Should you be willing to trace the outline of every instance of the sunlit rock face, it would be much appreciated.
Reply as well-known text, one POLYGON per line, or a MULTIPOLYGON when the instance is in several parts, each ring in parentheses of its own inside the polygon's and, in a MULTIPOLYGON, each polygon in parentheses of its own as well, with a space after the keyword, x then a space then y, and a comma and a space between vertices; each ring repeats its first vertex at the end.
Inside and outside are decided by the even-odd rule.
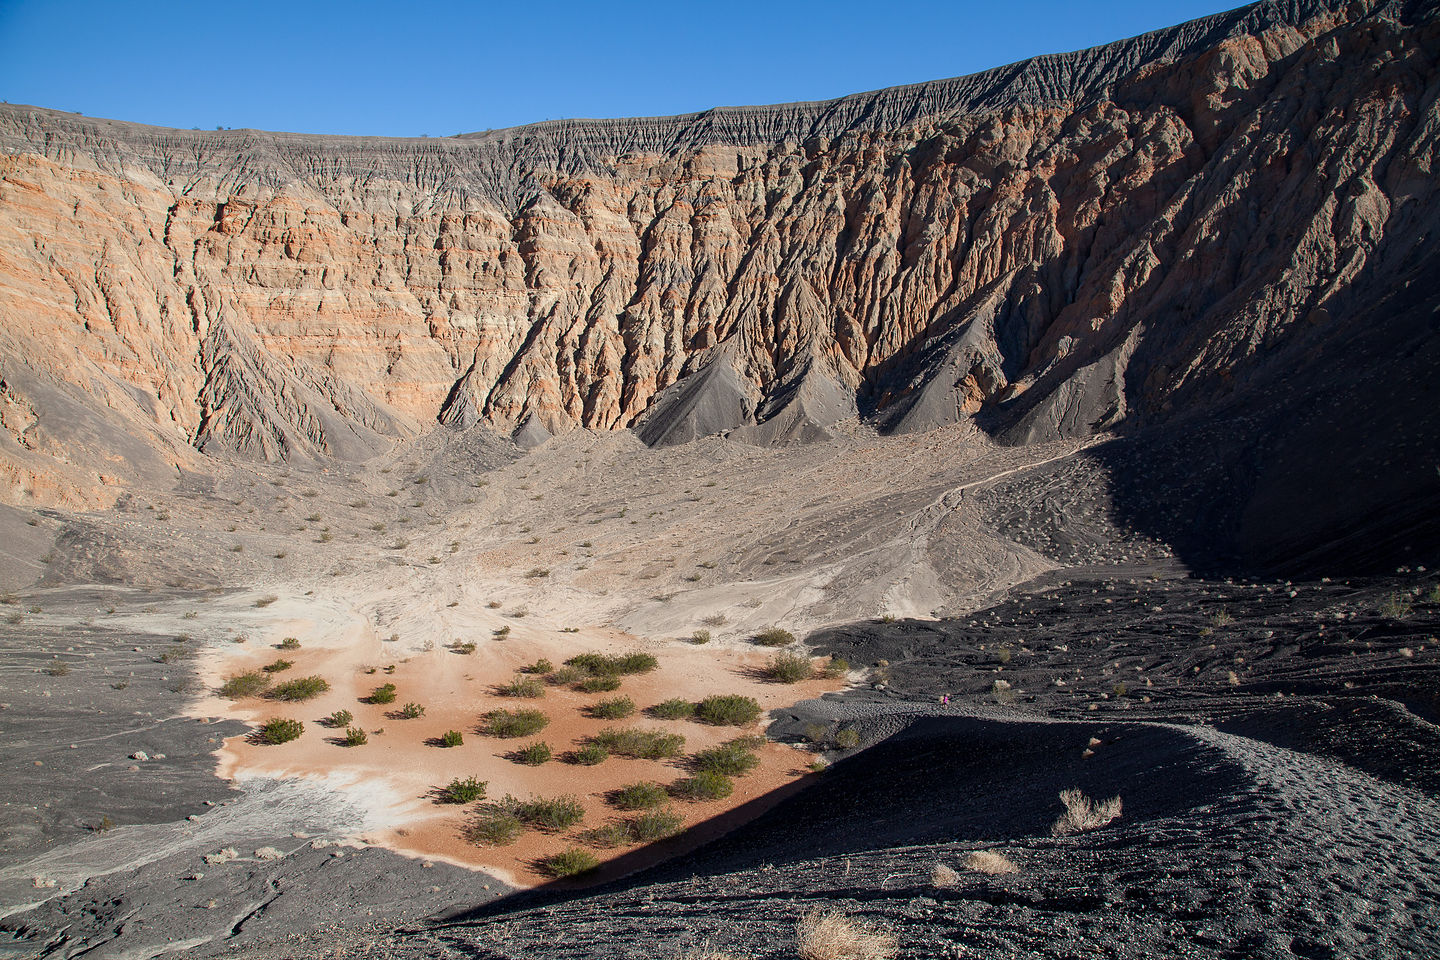
POLYGON ((977 75, 810 104, 724 109, 679 118, 558 122, 448 139, 379 139, 151 128, 20 106, 0 106, 0 343, 5 499, 103 500, 99 463, 121 457, 113 472, 173 469, 199 452, 267 460, 365 457, 442 423, 549 432, 636 427, 651 444, 739 429, 756 443, 807 439, 858 411, 888 430, 917 431, 967 418, 1012 443, 1137 427, 1213 406, 1258 383, 1312 369, 1327 344, 1434 309, 1435 301, 1437 70, 1440 34, 1433 5, 1309 2, 1270 2, 1109 46, 1037 59, 977 75), (1381 296, 1418 285, 1407 300, 1377 314, 1381 296))

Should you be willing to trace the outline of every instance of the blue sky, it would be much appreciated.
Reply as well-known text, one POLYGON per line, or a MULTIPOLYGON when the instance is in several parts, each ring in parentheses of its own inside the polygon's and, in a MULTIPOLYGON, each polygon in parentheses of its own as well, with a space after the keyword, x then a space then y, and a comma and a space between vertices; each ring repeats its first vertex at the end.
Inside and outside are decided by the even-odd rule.
POLYGON ((322 133, 441 136, 556 118, 667 115, 718 106, 824 99, 885 86, 962 75, 1035 55, 1089 47, 1237 6, 1236 0, 1092 0, 1014 0, 942 3, 903 0, 694 3, 473 3, 414 0, 405 3, 209 2, 202 0, 0 0, 0 99, 125 120, 179 127, 242 127, 322 133))

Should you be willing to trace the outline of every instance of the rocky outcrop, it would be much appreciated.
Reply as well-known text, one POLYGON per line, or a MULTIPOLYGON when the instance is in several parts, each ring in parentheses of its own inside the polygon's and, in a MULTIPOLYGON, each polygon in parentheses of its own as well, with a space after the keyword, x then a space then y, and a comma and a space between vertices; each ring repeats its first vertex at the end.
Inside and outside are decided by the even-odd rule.
POLYGON ((408 140, 157 129, 17 106, 0 107, 0 376, 73 386, 172 445, 267 459, 363 456, 440 423, 524 428, 532 439, 579 426, 604 430, 635 426, 654 444, 728 430, 762 443, 822 436, 834 420, 862 412, 890 430, 921 430, 967 417, 1014 442, 1146 425, 1215 405, 1268 378, 1291 376, 1309 350, 1354 335, 1376 289, 1419 283, 1418 312, 1440 301, 1425 243, 1440 219, 1435 172, 1440 38, 1436 3, 1272 1, 1095 50, 1040 58, 977 75, 809 104, 720 110, 669 119, 556 122, 454 138, 408 140))

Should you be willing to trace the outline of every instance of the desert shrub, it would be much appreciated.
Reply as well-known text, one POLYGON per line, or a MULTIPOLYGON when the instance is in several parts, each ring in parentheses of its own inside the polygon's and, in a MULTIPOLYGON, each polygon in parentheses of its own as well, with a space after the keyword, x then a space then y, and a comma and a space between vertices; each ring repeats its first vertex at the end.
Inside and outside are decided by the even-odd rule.
POLYGON ((672 784, 670 790, 671 794, 679 798, 696 801, 707 801, 727 798, 733 791, 733 783, 729 777, 714 771, 701 771, 691 777, 682 779, 672 784))
MULTIPOLYGON (((525 824, 545 832, 558 833, 569 829, 583 821, 584 809, 579 799, 573 796, 562 796, 553 798, 542 798, 534 797, 525 801, 514 801, 513 809, 516 816, 525 824)), ((507 801, 514 799, 507 796, 507 801)))
POLYGON ((759 764, 759 758, 750 748, 752 741, 746 739, 726 743, 700 752, 694 755, 690 763, 694 770, 702 772, 713 772, 732 777, 748 774, 759 764))
POLYGON ((503 801, 485 804, 478 808, 474 816, 464 827, 462 832, 469 841, 478 845, 499 846, 511 844, 524 832, 524 824, 514 809, 519 802, 508 796, 503 801))
POLYGON ((602 826, 585 831, 580 838, 583 842, 593 846, 607 849, 628 844, 632 842, 629 824, 621 822, 611 822, 602 826))
POLYGON ((259 598, 254 601, 253 605, 258 608, 262 608, 267 607, 277 601, 278 597, 274 595, 268 595, 259 598))
POLYGON ((592 717, 602 719, 622 719, 633 714, 636 708, 634 701, 627 696, 621 696, 600 701, 589 708, 589 713, 592 717))
POLYGON ((705 644, 711 641, 712 637, 711 631, 707 629, 701 628, 693 631, 690 638, 690 642, 694 644, 701 645, 705 644))
POLYGON ((964 865, 970 870, 990 875, 1002 875, 1018 873, 1020 869, 1013 861, 1001 854, 994 851, 980 850, 968 854, 964 865))
POLYGON ((230 677, 221 685, 218 692, 221 696, 232 699, 239 699, 258 695, 266 689, 270 683, 270 677, 258 671, 251 671, 230 677))
POLYGON ((607 692, 613 691, 619 688, 621 684, 621 680, 618 674, 610 673, 592 675, 584 677, 576 686, 578 690, 588 693, 607 692))
POLYGON ((293 650, 298 649, 302 646, 300 642, 297 638, 291 637, 285 638, 277 645, 278 649, 287 650, 293 650))
POLYGON ((778 627, 771 627, 752 636, 752 642, 761 646, 774 647, 786 646, 795 642, 795 636, 790 632, 778 627))
POLYGON ((952 889, 958 886, 960 882, 960 874, 948 865, 937 863, 932 868, 930 879, 931 885, 939 889, 952 889))
POLYGON ((371 693, 365 700, 372 704, 386 704, 393 703, 396 699, 397 688, 395 684, 391 683, 387 683, 374 689, 371 693))
POLYGON ((834 738, 834 742, 837 747, 841 749, 851 749, 859 745, 860 741, 860 735, 858 731, 852 728, 843 728, 835 732, 834 738))
POLYGON ((604 747, 614 755, 639 759, 661 759, 679 756, 683 751, 685 739, 683 735, 630 728, 606 728, 588 741, 604 747))
POLYGON ((894 938, 850 919, 837 910, 817 907, 807 913, 797 924, 796 949, 801 960, 890 960, 896 956, 898 949, 894 938))
POLYGON ((1107 825, 1120 817, 1122 805, 1121 798, 1117 796, 1097 804, 1077 789, 1072 788, 1061 791, 1060 798, 1067 811, 1051 827, 1052 836, 1066 836, 1097 829, 1107 825))
POLYGON ((757 701, 753 698, 741 695, 713 695, 703 699, 695 706, 695 719, 714 725, 729 726, 744 726, 754 723, 761 716, 761 709, 757 701))
POLYGON ((329 690, 329 683, 321 677, 312 675, 280 683, 271 688, 267 695, 272 699, 293 702, 302 702, 313 698, 329 690))
POLYGON ((400 719, 415 719, 425 716, 425 707, 415 702, 408 702, 398 712, 400 719))
POLYGON ((504 710, 495 710, 487 713, 482 717, 481 731, 487 735, 504 738, 515 738, 532 735, 545 728, 550 720, 543 712, 533 709, 519 709, 514 711, 504 710))
POLYGON ((463 745, 463 736, 461 732, 454 730, 449 730, 440 736, 439 741, 440 745, 447 748, 460 746, 463 745))
POLYGON ((277 717, 269 719, 261 725, 255 736, 259 742, 275 745, 295 740, 303 734, 303 723, 298 720, 277 717))
POLYGON ((831 656, 822 670, 823 674, 826 678, 835 679, 844 677, 851 667, 846 659, 831 656))
POLYGON ((520 672, 533 675, 550 674, 555 668, 549 659, 542 658, 534 663, 522 668, 520 672))
POLYGON ((511 634, 511 628, 508 624, 492 631, 492 635, 497 639, 505 639, 511 634))
POLYGON ((451 649, 457 653, 464 655, 472 655, 476 650, 478 645, 474 642, 466 641, 463 642, 458 640, 451 644, 451 649))
POLYGON ((810 678, 813 674, 813 667, 809 658, 800 654, 789 652, 781 652, 772 657, 764 669, 765 676, 772 681, 789 684, 796 683, 810 678))
POLYGON ((271 674, 290 669, 293 665, 292 661, 281 659, 275 661, 261 668, 263 671, 271 674))
POLYGON ((668 793, 662 785, 651 782, 637 782, 610 791, 606 796, 607 802, 619 810, 642 810, 658 806, 667 798, 668 793))
POLYGON ((684 822, 683 817, 669 809, 652 809, 631 820, 628 825, 628 831, 631 839, 637 842, 652 842, 672 836, 680 831, 684 822))
POLYGON ((345 727, 351 724, 353 720, 353 716, 350 711, 342 709, 334 712, 322 721, 325 726, 333 728, 345 727))
POLYGON ((634 674, 651 672, 658 667, 658 659, 652 655, 644 652, 637 651, 616 656, 592 652, 578 655, 565 660, 565 664, 582 670, 591 675, 604 674, 634 674))
POLYGON ((696 712, 696 706, 693 702, 678 698, 673 698, 647 708, 646 713, 658 719, 672 720, 687 719, 694 717, 696 712))
POLYGON ((510 683, 499 686, 496 690, 501 696, 532 699, 544 697, 545 693, 545 686, 538 678, 531 676, 517 676, 510 683))
POLYGON ((484 798, 488 783, 472 776, 465 779, 455 778, 446 786, 438 790, 438 798, 440 802, 452 804, 464 804, 474 802, 484 798))
POLYGON ((569 761, 579 765, 591 766, 603 763, 609 756, 609 751, 604 746, 594 743, 586 743, 570 753, 568 757, 569 761))
POLYGON ((548 577, 550 572, 547 568, 535 567, 527 571, 524 575, 526 578, 535 579, 548 577))
POLYGON ((525 765, 538 766, 550 761, 553 757, 553 751, 549 744, 543 741, 539 741, 527 745, 512 752, 508 757, 514 761, 525 765))
POLYGON ((1409 616, 1413 608, 1410 596, 1403 592, 1397 591, 1389 594, 1382 600, 1379 606, 1379 613, 1388 619, 1395 620, 1402 620, 1409 616))
POLYGON ((586 677, 585 672, 574 667, 562 666, 546 674, 544 678, 545 682, 550 685, 561 686, 577 683, 586 677))
POLYGON ((352 747, 366 744, 368 741, 368 736, 364 730, 358 727, 350 726, 346 730, 341 739, 344 745, 348 747, 352 747))
POLYGON ((573 877, 598 869, 599 861, 595 855, 581 848, 570 848, 542 859, 539 863, 541 870, 548 875, 555 878, 573 877))

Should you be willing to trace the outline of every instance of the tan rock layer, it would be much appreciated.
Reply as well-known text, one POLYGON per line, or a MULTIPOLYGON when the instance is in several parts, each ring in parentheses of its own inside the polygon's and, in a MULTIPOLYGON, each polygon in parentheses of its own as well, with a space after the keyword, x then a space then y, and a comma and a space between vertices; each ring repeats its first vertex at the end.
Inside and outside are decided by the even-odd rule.
MULTIPOLYGON (((12 106, 0 107, 0 370, 72 385, 177 442, 264 459, 365 456, 436 422, 609 430, 643 422, 652 440, 679 439, 768 419, 782 425, 759 439, 800 437, 855 409, 874 410, 894 429, 921 429, 975 415, 1021 439, 1078 434, 1163 415, 1198 395, 1222 392, 1278 343, 1343 319, 1356 279, 1435 225, 1439 31, 1434 4, 1273 2, 1096 50, 1045 58, 971 77, 814 104, 727 110, 667 120, 565 122, 446 140, 381 140, 160 130, 12 106), (685 395, 669 389, 713 362, 726 368, 685 395)), ((4 441, 36 448, 25 396, 7 397, 4 441)))

